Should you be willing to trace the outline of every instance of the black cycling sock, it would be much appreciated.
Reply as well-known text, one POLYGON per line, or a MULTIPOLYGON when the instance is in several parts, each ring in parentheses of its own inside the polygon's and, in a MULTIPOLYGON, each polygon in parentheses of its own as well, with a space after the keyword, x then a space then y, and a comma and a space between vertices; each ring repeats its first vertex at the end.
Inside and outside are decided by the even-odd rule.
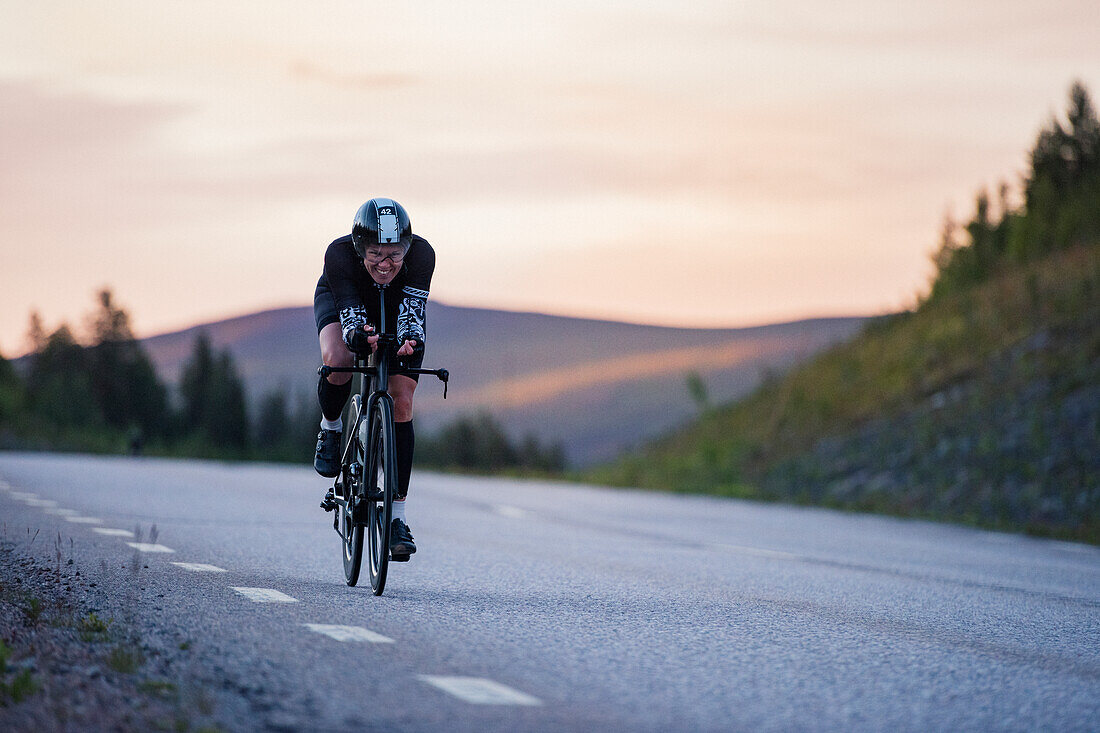
POLYGON ((350 379, 342 385, 335 385, 329 382, 327 378, 321 377, 318 384, 318 398, 323 416, 328 420, 335 421, 341 419, 341 414, 350 394, 352 386, 350 379))
POLYGON ((402 499, 407 495, 411 474, 415 439, 412 421, 407 422, 395 422, 396 452, 398 480, 398 494, 402 499))

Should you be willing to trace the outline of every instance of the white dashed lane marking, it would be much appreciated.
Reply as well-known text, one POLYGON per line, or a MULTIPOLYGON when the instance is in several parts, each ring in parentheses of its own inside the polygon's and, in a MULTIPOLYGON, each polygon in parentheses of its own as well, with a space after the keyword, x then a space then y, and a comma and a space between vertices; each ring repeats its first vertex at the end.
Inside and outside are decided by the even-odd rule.
POLYGON ((15 499, 24 501, 29 499, 33 499, 37 498, 36 494, 29 492, 13 491, 9 491, 10 495, 15 499))
POLYGON ((232 589, 249 599, 255 602, 285 602, 283 603, 298 602, 296 599, 277 590, 267 588, 245 587, 232 587, 232 589))
POLYGON ((81 516, 67 516, 63 518, 68 522, 84 524, 101 524, 102 520, 98 518, 81 516))
POLYGON ((57 506, 57 502, 53 500, 34 498, 27 498, 22 500, 28 505, 33 507, 48 508, 52 508, 57 506))
POLYGON ((65 508, 47 508, 43 511, 50 514, 62 517, 74 516, 78 515, 78 511, 65 508))
POLYGON ((538 699, 502 684, 484 678, 419 675, 419 679, 469 703, 488 705, 520 705, 533 706, 543 704, 538 699))
POLYGON ((163 545, 154 543, 128 542, 126 544, 140 552, 155 553, 173 553, 174 550, 163 545))
POLYGON ((107 536, 124 537, 128 537, 132 538, 134 535, 133 531, 122 529, 98 527, 92 528, 92 531, 107 536))
POLYGON ((200 563, 172 562, 171 564, 193 572, 228 572, 223 568, 209 564, 200 563))
POLYGON ((307 623, 303 625, 315 632, 325 635, 337 641, 346 642, 387 643, 394 643, 392 639, 359 626, 316 624, 307 623))

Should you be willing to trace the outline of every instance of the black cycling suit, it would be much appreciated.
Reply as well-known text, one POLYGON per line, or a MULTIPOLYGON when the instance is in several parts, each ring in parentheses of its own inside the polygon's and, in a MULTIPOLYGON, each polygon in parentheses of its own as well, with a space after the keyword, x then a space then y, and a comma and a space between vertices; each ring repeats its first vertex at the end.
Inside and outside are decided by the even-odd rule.
MULTIPOLYGON (((314 313, 318 332, 331 323, 339 323, 346 342, 353 329, 369 324, 377 328, 380 314, 377 289, 361 258, 354 249, 350 233, 335 240, 326 249, 323 271, 315 290, 314 313)), ((427 240, 413 234, 412 242, 398 273, 385 289, 386 332, 397 334, 399 341, 414 339, 425 344, 425 308, 435 264, 435 252, 427 240)), ((423 363, 423 348, 412 355, 401 359, 400 365, 417 369, 423 363)))

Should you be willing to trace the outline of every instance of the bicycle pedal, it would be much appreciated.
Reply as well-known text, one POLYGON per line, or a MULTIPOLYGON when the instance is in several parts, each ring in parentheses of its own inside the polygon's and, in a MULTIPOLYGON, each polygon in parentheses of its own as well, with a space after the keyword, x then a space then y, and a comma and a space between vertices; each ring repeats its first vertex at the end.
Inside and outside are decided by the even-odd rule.
POLYGON ((411 558, 411 554, 401 555, 395 555, 391 553, 390 560, 394 562, 408 562, 411 558))

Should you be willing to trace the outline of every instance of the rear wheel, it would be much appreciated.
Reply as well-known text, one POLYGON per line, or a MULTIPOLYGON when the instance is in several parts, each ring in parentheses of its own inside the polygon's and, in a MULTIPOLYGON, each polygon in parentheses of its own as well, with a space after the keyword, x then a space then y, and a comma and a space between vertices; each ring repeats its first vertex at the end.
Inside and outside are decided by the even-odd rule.
MULTIPOLYGON (((363 494, 362 452, 360 448, 356 430, 348 430, 348 439, 351 443, 347 455, 347 459, 343 464, 341 476, 347 501, 339 503, 336 509, 338 513, 339 531, 342 541, 342 556, 346 582, 350 586, 355 586, 359 578, 362 558, 364 527, 354 521, 353 509, 356 496, 363 494)), ((353 406, 352 415, 358 413, 358 404, 353 406)), ((355 400, 359 401, 359 396, 355 395, 355 400)))
POLYGON ((397 471, 395 442, 391 400, 388 395, 382 395, 376 402, 370 416, 368 460, 364 477, 364 481, 367 491, 367 525, 369 570, 372 587, 375 595, 382 595, 385 584, 389 558, 390 528, 392 513, 392 502, 397 489, 397 471))

